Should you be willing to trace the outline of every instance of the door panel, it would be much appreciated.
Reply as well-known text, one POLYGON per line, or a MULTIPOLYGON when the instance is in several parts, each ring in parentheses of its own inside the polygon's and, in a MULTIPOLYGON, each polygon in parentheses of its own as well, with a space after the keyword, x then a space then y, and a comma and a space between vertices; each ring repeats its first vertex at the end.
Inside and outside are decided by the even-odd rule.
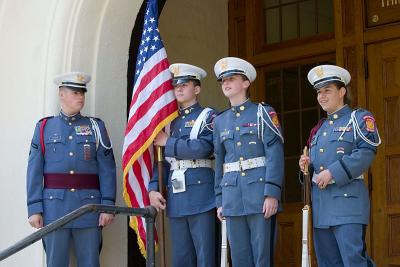
POLYGON ((302 224, 302 209, 304 205, 302 201, 303 194, 301 185, 298 179, 298 171, 299 173, 298 161, 309 135, 310 131, 325 114, 318 104, 315 91, 308 81, 307 76, 308 71, 315 66, 321 64, 334 64, 335 60, 335 54, 326 55, 283 63, 275 65, 267 65, 258 67, 257 72, 258 75, 257 82, 251 91, 252 99, 258 102, 265 102, 273 106, 279 117, 283 129, 285 141, 284 143, 285 153, 285 176, 284 185, 282 193, 283 212, 279 214, 277 223, 278 235, 275 253, 275 267, 296 267, 301 266, 302 224))
POLYGON ((400 40, 385 42, 371 45, 367 47, 367 53, 369 65, 369 77, 367 82, 368 90, 367 100, 370 111, 374 114, 382 140, 375 160, 371 168, 372 184, 372 220, 371 243, 372 255, 378 266, 396 267, 400 266, 400 125, 400 40))

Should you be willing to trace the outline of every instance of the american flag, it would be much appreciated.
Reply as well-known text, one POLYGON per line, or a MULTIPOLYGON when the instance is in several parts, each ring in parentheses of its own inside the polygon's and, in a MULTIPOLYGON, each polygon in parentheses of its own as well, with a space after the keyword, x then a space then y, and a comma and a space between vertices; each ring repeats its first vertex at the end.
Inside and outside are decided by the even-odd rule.
MULTIPOLYGON (((177 115, 177 104, 173 93, 173 89, 166 52, 161 39, 158 28, 158 9, 157 0, 147 0, 147 5, 144 18, 142 37, 137 56, 135 69, 136 69, 128 121, 126 126, 122 157, 123 179, 123 196, 126 203, 129 207, 144 207, 150 204, 148 196, 148 184, 152 176, 153 164, 153 147, 152 142, 157 133, 174 119, 177 115)), ((143 218, 138 216, 130 218, 130 226, 135 230, 138 237, 138 244, 142 253, 146 258, 146 235, 145 222, 143 218)))

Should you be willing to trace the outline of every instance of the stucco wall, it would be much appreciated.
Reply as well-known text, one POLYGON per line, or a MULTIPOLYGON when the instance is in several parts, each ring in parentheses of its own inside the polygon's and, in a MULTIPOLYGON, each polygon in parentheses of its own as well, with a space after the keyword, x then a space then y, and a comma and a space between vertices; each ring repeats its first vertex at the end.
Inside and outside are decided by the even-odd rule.
MULTIPOLYGON (((0 0, 0 78, 1 82, 0 113, 1 132, 0 145, 2 149, 0 156, 0 198, 2 217, 0 224, 0 251, 34 231, 27 223, 25 179, 27 160, 31 137, 35 123, 41 117, 58 113, 59 108, 57 90, 52 81, 55 74, 71 70, 82 70, 92 74, 94 80, 90 83, 84 114, 100 117, 105 121, 114 146, 118 169, 118 204, 122 204, 121 193, 121 180, 120 161, 126 110, 126 67, 131 30, 142 1, 120 0, 116 1, 104 0, 39 0, 35 1, 17 0, 0 0)), ((101 256, 102 266, 126 266, 126 217, 118 217, 112 226, 105 229, 103 251, 101 256)), ((45 263, 42 248, 40 242, 0 263, 0 266, 41 266, 45 263)))
POLYGON ((220 84, 216 82, 216 77, 214 73, 214 65, 220 58, 228 56, 228 0, 203 0, 199 1, 195 0, 167 0, 160 18, 160 32, 164 41, 170 63, 176 63, 178 62, 196 65, 205 69, 208 75, 202 82, 202 91, 200 95, 200 101, 203 106, 208 106, 221 109, 227 106, 228 102, 222 93, 220 84))

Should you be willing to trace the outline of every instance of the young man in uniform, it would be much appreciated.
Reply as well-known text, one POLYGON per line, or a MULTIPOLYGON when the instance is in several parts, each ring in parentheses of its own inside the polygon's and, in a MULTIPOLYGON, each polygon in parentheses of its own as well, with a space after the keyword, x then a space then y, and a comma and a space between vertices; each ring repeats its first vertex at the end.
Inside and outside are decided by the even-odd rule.
POLYGON ((220 59, 215 65, 214 70, 218 80, 221 84, 224 95, 229 99, 231 107, 218 115, 215 119, 214 125, 215 173, 215 188, 217 208, 217 214, 220 219, 226 218, 228 238, 231 250, 232 262, 234 267, 273 266, 274 246, 276 227, 276 214, 280 206, 280 202, 284 171, 283 139, 277 114, 271 106, 264 104, 254 104, 248 97, 250 83, 256 79, 256 70, 250 63, 240 58, 229 57, 220 59))
MULTIPOLYGON (((116 168, 111 144, 103 121, 96 118, 86 117, 80 114, 85 102, 86 84, 91 80, 90 76, 80 72, 73 72, 60 75, 53 81, 58 85, 61 110, 57 116, 45 118, 39 121, 36 126, 31 144, 27 173, 27 201, 29 222, 33 228, 41 228, 80 207, 86 204, 100 204, 114 205, 116 186, 116 168)), ((101 228, 112 223, 114 215, 92 213, 83 216, 69 223, 63 227, 45 236, 43 242, 47 258, 47 267, 69 267, 69 249, 71 240, 74 245, 78 266, 91 267, 98 267, 101 242, 101 228)))
POLYGON ((149 185, 150 204, 159 209, 166 209, 171 229, 172 249, 173 254, 172 258, 174 267, 209 267, 216 266, 215 199, 213 190, 214 182, 214 172, 212 168, 211 159, 213 154, 212 131, 212 122, 216 112, 211 109, 201 107, 197 99, 201 89, 200 80, 206 76, 206 72, 202 69, 192 65, 179 63, 170 65, 170 70, 173 74, 174 92, 179 105, 179 116, 171 123, 170 136, 162 130, 155 139, 154 145, 165 147, 165 155, 168 162, 167 167, 169 171, 166 176, 167 196, 166 200, 158 191, 158 176, 157 169, 149 185))
POLYGON ((319 267, 344 266, 348 267, 353 266, 375 266, 366 253, 365 236, 366 227, 369 221, 369 214, 370 206, 368 190, 363 180, 363 173, 368 170, 375 156, 380 139, 374 118, 371 113, 363 109, 352 110, 348 105, 348 91, 346 87, 350 81, 351 77, 348 71, 335 65, 322 65, 314 68, 308 73, 308 80, 313 86, 317 93, 317 99, 323 110, 327 112, 327 118, 322 120, 311 132, 310 139, 310 157, 302 155, 299 161, 300 170, 304 172, 305 164, 309 164, 310 172, 312 176, 312 200, 314 243, 315 250, 319 267))

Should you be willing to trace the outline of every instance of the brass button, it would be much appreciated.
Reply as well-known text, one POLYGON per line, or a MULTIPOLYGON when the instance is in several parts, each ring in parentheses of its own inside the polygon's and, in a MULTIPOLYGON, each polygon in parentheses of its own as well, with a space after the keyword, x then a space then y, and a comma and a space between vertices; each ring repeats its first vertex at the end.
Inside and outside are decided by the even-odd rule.
POLYGON ((226 181, 224 185, 227 186, 228 184, 226 181))
POLYGON ((185 119, 185 116, 182 116, 182 119, 185 119))
POLYGON ((263 178, 259 178, 260 181, 263 181, 263 178))
POLYGON ((190 111, 189 110, 185 110, 184 112, 185 114, 189 114, 190 111))
POLYGON ((197 183, 200 184, 201 184, 201 181, 199 179, 197 183))
POLYGON ((239 117, 240 115, 240 113, 236 113, 236 117, 239 117))
POLYGON ((333 123, 332 119, 331 121, 330 119, 329 124, 332 125, 333 123))
POLYGON ((77 190, 73 188, 69 190, 72 192, 75 192, 77 190))
POLYGON ((72 123, 71 122, 68 123, 71 127, 72 123))
POLYGON ((241 176, 245 176, 246 175, 244 171, 243 173, 242 171, 241 176))
POLYGON ((73 174, 74 174, 74 171, 73 170, 69 170, 71 171, 68 173, 73 174))
POLYGON ((338 117, 337 113, 336 115, 335 113, 333 116, 334 119, 337 119, 338 117))
POLYGON ((53 199, 53 196, 50 196, 49 199, 53 199))
POLYGON ((241 146, 241 142, 237 142, 237 146, 241 146))
POLYGON ((349 195, 346 193, 344 193, 344 197, 347 197, 349 195))
POLYGON ((183 129, 179 129, 179 132, 183 131, 181 130, 183 129))
POLYGON ((73 136, 69 136, 68 139, 71 140, 73 139, 73 136))
POLYGON ((235 131, 239 131, 240 129, 241 128, 237 126, 235 129, 237 130, 235 131))
POLYGON ((327 132, 323 132, 323 136, 326 136, 327 134, 327 132))
POLYGON ((56 141, 58 140, 53 140, 54 143, 58 142, 56 141))
POLYGON ((240 106, 240 108, 238 108, 242 111, 246 109, 245 108, 244 106, 240 106))
POLYGON ((320 166, 320 170, 324 170, 324 167, 322 166, 320 166))
POLYGON ((250 134, 253 134, 253 131, 250 131, 250 134))
POLYGON ((87 144, 89 142, 87 138, 85 141, 87 144))
POLYGON ((75 154, 73 152, 69 152, 69 155, 72 156, 75 154))
POLYGON ((245 159, 242 157, 240 157, 239 160, 242 161, 245 159))
POLYGON ((325 151, 323 150, 325 149, 321 148, 319 149, 320 153, 323 153, 325 151))
POLYGON ((91 195, 90 198, 93 199, 94 197, 95 196, 91 195))

